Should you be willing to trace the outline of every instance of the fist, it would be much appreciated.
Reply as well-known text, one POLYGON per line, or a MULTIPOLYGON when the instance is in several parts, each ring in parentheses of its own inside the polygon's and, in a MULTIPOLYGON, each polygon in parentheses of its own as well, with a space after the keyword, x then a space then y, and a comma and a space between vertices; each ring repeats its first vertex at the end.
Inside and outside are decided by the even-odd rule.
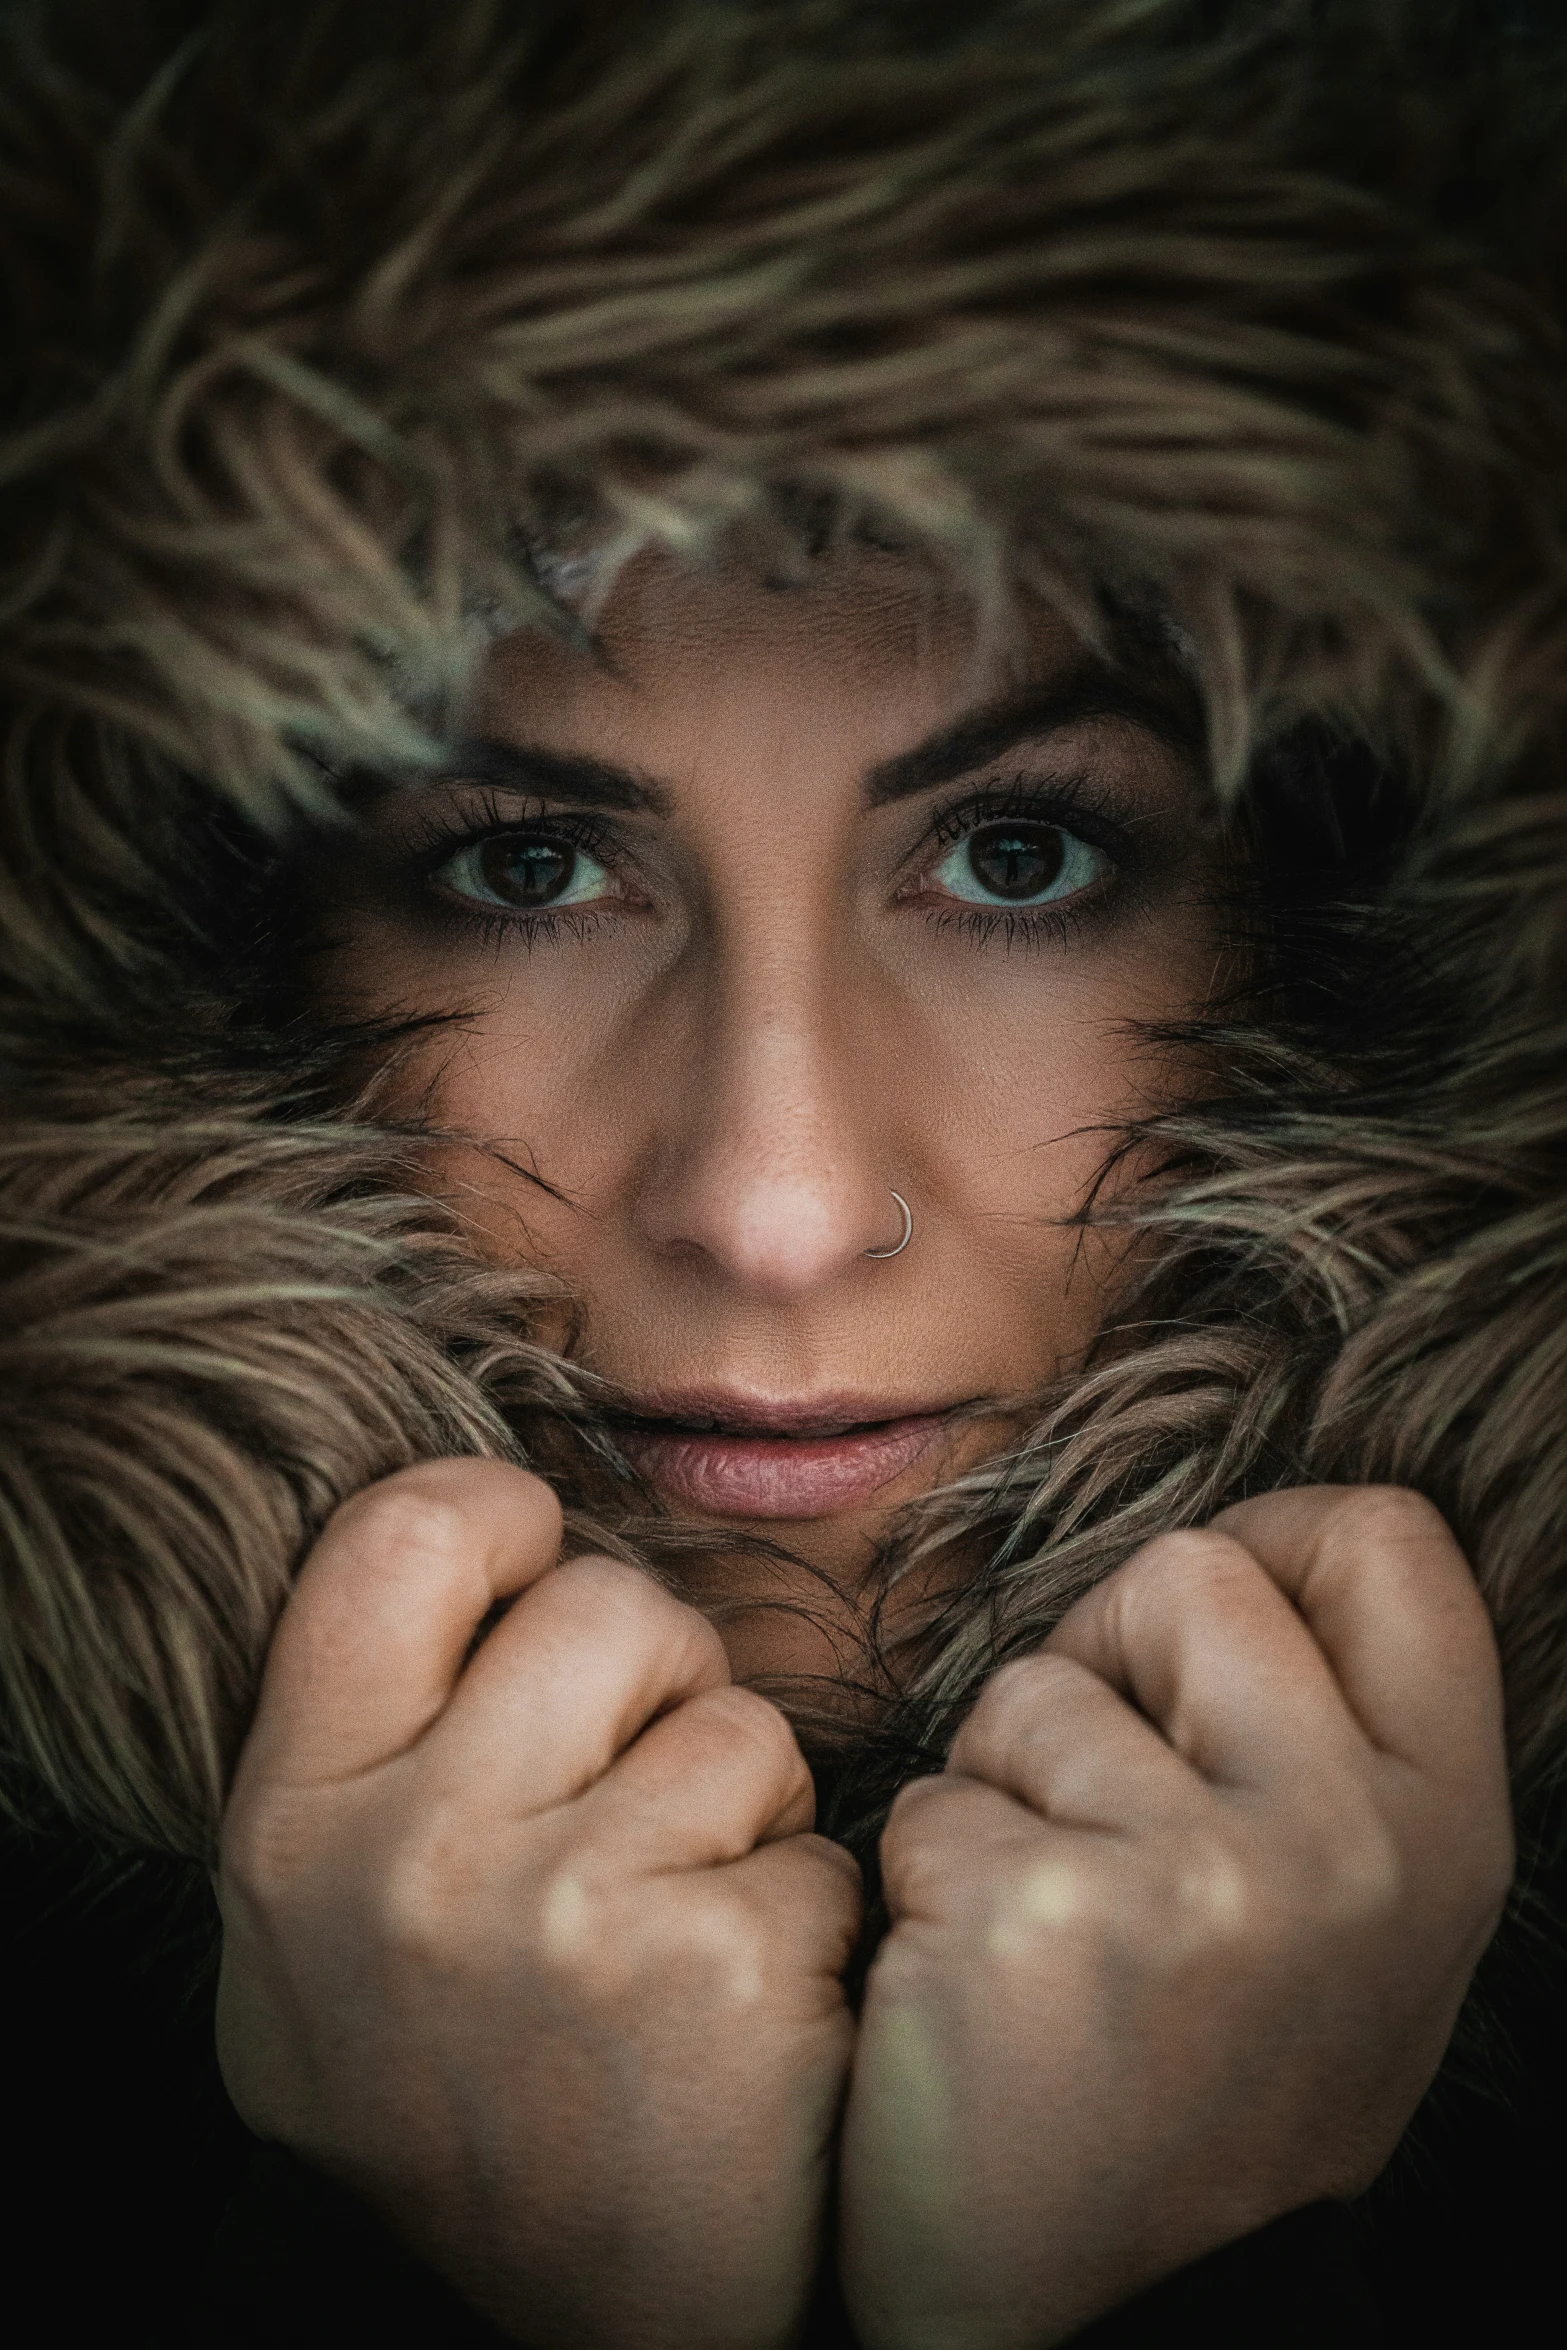
POLYGON ((1071 1611, 1040 1653, 997 1674, 956 1739, 946 1772, 903 1791, 882 1841, 892 1929, 870 1975, 844 2134, 841 2266, 848 2301, 869 2350, 1041 2350, 1170 2270, 1296 2206, 1364 2189, 1388 2158, 1439 2063, 1474 1965, 1494 1928, 1513 1868, 1498 1666, 1487 1619, 1463 1559, 1433 1508, 1399 1489, 1326 1489, 1277 1493, 1228 1512, 1209 1529, 1155 1540, 1071 1611))
POLYGON ((845 1853, 811 1834, 811 1780, 783 1716, 734 1686, 713 1628, 635 1569, 597 1556, 559 1564, 560 1511, 543 1483, 499 1463, 444 1462, 407 1470, 340 1509, 308 1562, 280 1624, 225 1822, 219 1892, 225 1930, 218 2019, 220 2061, 233 2100, 252 2128, 293 2148, 370 2199, 500 2327, 541 2350, 766 2350, 795 2331, 816 2263, 828 2159, 853 2033, 838 1977, 858 1928, 858 1875, 845 1853), (477 1650, 474 1637, 499 1598, 513 1603, 477 1650))

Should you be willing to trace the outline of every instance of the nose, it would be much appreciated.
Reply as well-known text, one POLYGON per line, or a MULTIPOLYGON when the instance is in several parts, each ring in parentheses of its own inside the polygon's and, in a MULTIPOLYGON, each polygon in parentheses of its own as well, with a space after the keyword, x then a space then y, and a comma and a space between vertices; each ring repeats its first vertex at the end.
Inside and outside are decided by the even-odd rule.
POLYGON ((891 1194, 901 1172, 882 1125, 867 1038, 874 1030, 874 1007, 858 1004, 844 974, 772 961, 769 968, 721 975, 692 1019, 693 1050, 669 1099, 660 1140, 641 1187, 634 1217, 642 1237, 663 1251, 699 1255, 716 1274, 759 1299, 780 1304, 803 1299, 864 1262, 866 1250, 890 1247, 901 1230, 901 1212, 891 1194))

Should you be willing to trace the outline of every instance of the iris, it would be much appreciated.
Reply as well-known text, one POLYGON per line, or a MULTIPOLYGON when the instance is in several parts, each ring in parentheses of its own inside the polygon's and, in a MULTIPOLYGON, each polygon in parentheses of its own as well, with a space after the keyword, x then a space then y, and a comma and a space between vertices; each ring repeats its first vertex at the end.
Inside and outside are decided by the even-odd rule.
POLYGON ((483 903, 526 911, 588 903, 608 893, 612 887, 607 870, 576 843, 558 836, 534 832, 506 832, 473 841, 447 862, 436 878, 459 894, 483 903))
POLYGON ((1103 853, 1062 826, 1011 819, 984 824, 960 841, 935 868, 935 879, 952 895, 972 903, 1037 904, 1072 895, 1099 879, 1108 862, 1103 853))

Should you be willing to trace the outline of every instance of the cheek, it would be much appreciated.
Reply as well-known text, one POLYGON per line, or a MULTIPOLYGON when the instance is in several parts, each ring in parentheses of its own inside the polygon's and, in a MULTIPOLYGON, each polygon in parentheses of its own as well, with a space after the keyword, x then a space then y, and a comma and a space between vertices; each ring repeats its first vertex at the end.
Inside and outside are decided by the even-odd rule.
POLYGON ((926 1166, 962 1229, 972 1291, 1021 1348, 1045 1346, 1036 1370, 1045 1378, 1088 1343, 1103 1318, 1109 1296, 1156 1242, 1121 1226, 1086 1226, 1078 1219, 1091 1204, 1105 1210, 1152 1172, 1147 1154, 1134 1150, 1105 1173, 1126 1122, 1171 1107, 1203 1081, 1197 1055, 1151 1042, 1146 1027, 1189 1018, 1206 993, 1216 948, 1207 922, 1195 909, 1191 919, 1150 926, 1145 936, 1075 956, 1070 951, 972 959, 980 968, 925 1001, 900 1061, 900 1093, 926 1166))
POLYGON ((1196 1059, 1150 1041, 1148 1027, 1191 1017, 1205 990, 1214 948, 1194 922, 1153 925, 1141 936, 1096 942, 1079 953, 1070 945, 971 955, 972 969, 943 973, 944 985, 906 990, 913 1014, 898 1076, 921 1131, 940 1140, 956 1186, 968 1192, 976 1209, 996 1216, 1069 1213, 1081 1204, 1125 1121, 1171 1106, 1191 1083, 1196 1059))
POLYGON ((478 1025, 454 1050, 437 1051, 404 1081, 425 1119, 473 1141, 445 1143, 435 1157, 436 1184, 459 1206, 467 1236, 493 1263, 532 1263, 580 1290, 611 1212, 638 1157, 638 1139, 645 1124, 642 1102, 617 1053, 596 1051, 580 1026, 496 1018, 478 1025))
MULTIPOLYGON (((327 1006, 353 1017, 384 1017, 388 1007, 451 1024, 438 1026, 389 1072, 388 1110, 476 1137, 521 1162, 519 1202, 543 1212, 549 1196, 529 1175, 587 1203, 617 1176, 643 1117, 638 1079, 652 1052, 668 1063, 670 1022, 659 1016, 660 974, 645 957, 547 945, 510 951, 511 969, 475 955, 389 954, 379 961, 342 959, 333 973, 327 1006)), ((486 1165, 502 1180, 507 1170, 482 1152, 461 1153, 468 1182, 486 1165)))

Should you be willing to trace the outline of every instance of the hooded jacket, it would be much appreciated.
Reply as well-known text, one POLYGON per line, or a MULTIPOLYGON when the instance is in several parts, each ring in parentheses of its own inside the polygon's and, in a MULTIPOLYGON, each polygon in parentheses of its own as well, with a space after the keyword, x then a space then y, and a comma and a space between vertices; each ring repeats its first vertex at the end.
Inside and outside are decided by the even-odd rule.
POLYGON ((960 1534, 982 1560, 856 1799, 868 1818, 909 1752, 933 1753, 983 1678, 1149 1536, 1273 1483, 1398 1481, 1429 1494, 1463 1542, 1497 1626, 1523 1814, 1549 1799, 1567 1740, 1567 806, 1560 777, 1567 646, 1567 47, 1542 12, 1342 0, 1019 0, 956 8, 812 0, 4 0, 0 48, 0 1723, 13 1801, 43 1795, 103 1841, 207 1860, 273 1623, 317 1531, 344 1497, 413 1459, 464 1452, 532 1462, 615 1539, 657 1559, 659 1530, 634 1516, 579 1376, 529 1337, 530 1277, 480 1264, 423 1178, 423 1136, 378 1119, 361 1038, 330 1033, 290 989, 288 873, 344 815, 343 778, 420 769, 481 645, 506 625, 571 628, 540 549, 748 546, 785 565, 814 530, 871 528, 953 568, 997 627, 1014 584, 1048 597, 1095 643, 1151 630, 1186 663, 1207 715, 1215 786, 1269 850, 1258 985, 1201 1024, 1208 1095, 1152 1123, 1163 1178, 1136 1195, 1150 1267, 1020 1448, 915 1513, 899 1554, 960 1534))
POLYGON ((0 1067, 0 1718, 13 1771, 105 1837, 206 1858, 271 1627, 311 1538, 341 1498, 416 1457, 485 1452, 549 1465, 572 1500, 615 1511, 577 1381, 527 1338, 527 1283, 471 1262, 451 1217, 421 1190, 419 1136, 378 1125, 331 1038, 289 997, 280 860, 307 854, 346 772, 417 770, 486 635, 518 622, 568 626, 534 551, 586 527, 616 548, 798 539, 801 514, 866 517, 961 571, 984 612, 1021 579, 1097 639, 1129 612, 1182 648, 1207 710, 1216 783, 1275 844, 1268 984, 1209 1024, 1212 1096, 1163 1121, 1154 1268, 1016 1458, 969 1478, 915 1539, 978 1531, 989 1563, 915 1693, 916 1733, 936 1740, 981 1677, 1147 1536, 1272 1482, 1396 1480, 1429 1493, 1465 1543, 1501 1639, 1520 1792, 1549 1784, 1567 1731, 1567 1254, 1562 735, 1567 523, 1562 42, 1526 17, 1358 0, 1027 0, 960 11, 815 0, 297 0, 9 0, 0 15, 0 1067))

